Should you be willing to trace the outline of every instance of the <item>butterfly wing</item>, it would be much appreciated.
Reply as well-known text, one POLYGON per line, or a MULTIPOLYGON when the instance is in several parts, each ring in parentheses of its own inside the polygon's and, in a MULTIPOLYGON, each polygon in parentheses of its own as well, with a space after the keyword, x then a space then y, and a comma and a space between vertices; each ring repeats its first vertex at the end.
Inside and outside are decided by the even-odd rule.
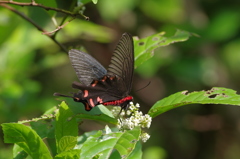
POLYGON ((127 33, 124 33, 121 38, 114 51, 113 55, 111 59, 111 62, 109 66, 107 74, 110 75, 114 76, 116 75, 120 79, 118 83, 118 86, 115 86, 118 88, 118 92, 117 93, 121 96, 126 96, 130 93, 132 86, 133 75, 134 67, 134 47, 133 40, 131 35, 127 33))
POLYGON ((79 92, 81 93, 81 99, 87 101, 91 107, 94 107, 99 104, 102 104, 109 101, 115 101, 121 99, 121 97, 117 95, 116 96, 116 92, 119 80, 116 76, 109 76, 105 75, 100 79, 95 80, 88 86, 81 84, 77 82, 73 82, 72 87, 83 91, 79 92))
MULTIPOLYGON (((85 108, 88 112, 93 107, 100 104, 110 101, 115 101, 120 100, 125 97, 130 93, 132 85, 133 72, 134 68, 134 50, 133 41, 131 35, 127 33, 124 33, 117 46, 114 52, 109 66, 108 71, 98 62, 90 55, 80 51, 73 49, 69 51, 69 57, 73 67, 81 83, 75 82, 72 84, 73 88, 81 90, 72 97, 76 102, 82 102, 85 106, 85 108)), ((71 96, 62 95, 56 92, 55 95, 60 96, 70 97, 71 96)), ((123 106, 124 110, 127 106, 123 106)))
POLYGON ((107 70, 95 59, 90 55, 78 50, 72 49, 69 52, 69 57, 73 67, 75 71, 80 82, 85 85, 89 85, 94 79, 98 79, 103 77, 103 76, 107 74, 107 70))

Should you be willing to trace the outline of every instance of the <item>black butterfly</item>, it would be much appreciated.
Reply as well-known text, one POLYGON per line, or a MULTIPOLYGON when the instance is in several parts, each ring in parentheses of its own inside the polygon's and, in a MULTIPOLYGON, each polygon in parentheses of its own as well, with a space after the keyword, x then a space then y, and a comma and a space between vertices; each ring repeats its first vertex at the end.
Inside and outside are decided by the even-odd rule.
POLYGON ((69 51, 69 57, 73 67, 81 83, 73 82, 72 87, 81 90, 77 93, 74 93, 73 96, 63 95, 58 93, 54 93, 54 96, 59 96, 70 97, 74 99, 74 101, 83 103, 85 106, 85 110, 89 111, 97 105, 101 104, 106 106, 108 105, 121 106, 121 108, 126 110, 133 99, 133 97, 129 96, 132 86, 133 75, 134 65, 134 47, 133 40, 130 34, 124 33, 118 43, 111 59, 111 62, 107 70, 95 59, 91 56, 85 53, 78 50, 73 49, 69 51))

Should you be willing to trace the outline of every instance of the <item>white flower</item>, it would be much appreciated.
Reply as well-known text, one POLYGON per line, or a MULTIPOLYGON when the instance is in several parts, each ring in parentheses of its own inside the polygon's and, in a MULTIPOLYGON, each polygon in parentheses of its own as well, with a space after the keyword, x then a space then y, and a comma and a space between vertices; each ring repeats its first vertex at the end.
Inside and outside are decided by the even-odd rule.
MULTIPOLYGON (((152 119, 148 114, 142 115, 144 114, 140 111, 139 110, 140 105, 139 104, 133 105, 133 104, 131 101, 129 108, 130 109, 126 111, 122 111, 120 115, 118 120, 118 124, 117 127, 121 130, 132 130, 134 127, 139 126, 142 128, 149 128, 151 124, 152 119), (124 115, 131 116, 128 118, 120 118, 122 117, 126 116, 124 115)), ((150 137, 150 135, 146 133, 142 133, 140 138, 141 138, 143 142, 146 142, 150 137)))
POLYGON ((140 138, 141 138, 143 142, 146 142, 150 137, 151 136, 147 133, 142 133, 140 138))

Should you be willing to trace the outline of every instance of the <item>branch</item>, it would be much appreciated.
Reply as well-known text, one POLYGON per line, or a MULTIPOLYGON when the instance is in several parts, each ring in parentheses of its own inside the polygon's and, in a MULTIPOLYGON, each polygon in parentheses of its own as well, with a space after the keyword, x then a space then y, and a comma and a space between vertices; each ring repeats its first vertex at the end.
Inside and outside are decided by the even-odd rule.
POLYGON ((62 9, 56 8, 45 6, 41 4, 36 3, 34 0, 31 1, 33 2, 27 3, 18 2, 12 1, 0 1, 0 5, 1 3, 4 4, 10 4, 22 6, 30 6, 43 8, 47 10, 48 12, 48 10, 52 10, 54 11, 63 13, 69 15, 73 17, 77 17, 75 16, 80 15, 86 19, 84 20, 89 20, 89 17, 86 16, 80 13, 75 13, 62 9))
POLYGON ((63 28, 63 27, 69 23, 76 18, 74 17, 62 25, 57 27, 56 29, 50 32, 46 32, 45 30, 42 34, 49 35, 50 37, 50 33, 51 34, 58 31, 63 28))
MULTIPOLYGON (((25 15, 14 8, 8 5, 4 4, 1 4, 0 2, 0 6, 4 7, 19 15, 21 17, 26 20, 37 28, 38 30, 42 32, 46 32, 46 31, 33 21, 25 15)), ((46 35, 55 42, 64 52, 68 53, 68 50, 61 44, 52 36, 50 35, 46 35)))

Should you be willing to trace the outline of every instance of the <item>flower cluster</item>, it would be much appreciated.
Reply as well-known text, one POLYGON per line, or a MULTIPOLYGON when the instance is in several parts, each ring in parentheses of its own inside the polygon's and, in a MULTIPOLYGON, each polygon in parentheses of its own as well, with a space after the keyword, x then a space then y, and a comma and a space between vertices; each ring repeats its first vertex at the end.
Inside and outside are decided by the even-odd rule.
MULTIPOLYGON (((138 104, 135 105, 131 102, 128 110, 126 111, 122 111, 118 120, 118 125, 117 125, 120 130, 131 130, 135 127, 138 126, 142 128, 149 128, 151 124, 152 119, 148 114, 142 115, 144 114, 140 111, 139 110, 140 105, 138 104), (128 118, 122 118, 125 116, 131 116, 128 118)), ((144 132, 141 134, 141 138, 143 142, 146 142, 150 137, 150 135, 144 132)), ((116 109, 112 111, 114 112, 117 112, 116 109)), ((113 113, 115 114, 117 113, 113 113)))

